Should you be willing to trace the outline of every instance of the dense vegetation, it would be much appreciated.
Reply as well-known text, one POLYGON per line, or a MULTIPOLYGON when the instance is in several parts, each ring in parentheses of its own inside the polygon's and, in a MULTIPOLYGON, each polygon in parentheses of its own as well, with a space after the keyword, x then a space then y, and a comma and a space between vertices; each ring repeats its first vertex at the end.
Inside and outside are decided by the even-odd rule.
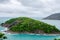
POLYGON ((8 38, 4 35, 6 34, 0 33, 0 40, 2 40, 8 38))
POLYGON ((36 32, 37 30, 41 30, 45 33, 53 33, 53 31, 56 32, 60 32, 55 26, 49 24, 36 20, 26 17, 21 17, 17 18, 14 18, 9 20, 4 23, 7 24, 12 24, 14 22, 19 22, 9 28, 11 31, 16 32, 26 32, 24 31, 29 32, 36 32))

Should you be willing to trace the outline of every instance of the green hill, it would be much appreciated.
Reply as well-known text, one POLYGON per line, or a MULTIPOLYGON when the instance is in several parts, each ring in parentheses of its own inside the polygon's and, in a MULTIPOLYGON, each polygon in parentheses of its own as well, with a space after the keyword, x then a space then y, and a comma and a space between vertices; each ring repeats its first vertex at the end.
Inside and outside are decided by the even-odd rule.
POLYGON ((60 33, 60 31, 54 26, 40 21, 32 19, 33 18, 24 17, 20 17, 18 18, 13 18, 7 21, 3 24, 3 26, 8 27, 10 31, 17 32, 23 32, 36 33, 60 33))

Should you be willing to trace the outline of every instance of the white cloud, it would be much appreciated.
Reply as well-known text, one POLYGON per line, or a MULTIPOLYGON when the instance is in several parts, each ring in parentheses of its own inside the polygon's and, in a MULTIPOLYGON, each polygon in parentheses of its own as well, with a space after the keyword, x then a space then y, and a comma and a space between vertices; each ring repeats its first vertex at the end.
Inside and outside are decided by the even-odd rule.
POLYGON ((0 17, 4 17, 2 16, 7 17, 11 17, 16 16, 14 17, 22 16, 35 17, 44 17, 49 15, 53 13, 60 12, 60 1, 58 0, 0 0, 0 17), (4 16, 4 14, 5 14, 5 15, 4 16))

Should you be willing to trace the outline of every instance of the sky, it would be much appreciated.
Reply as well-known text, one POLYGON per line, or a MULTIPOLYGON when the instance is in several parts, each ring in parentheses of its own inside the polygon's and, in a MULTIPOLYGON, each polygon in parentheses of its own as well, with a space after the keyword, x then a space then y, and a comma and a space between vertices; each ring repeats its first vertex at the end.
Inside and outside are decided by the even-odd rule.
POLYGON ((20 17, 20 16, 24 17, 22 16, 27 17, 46 17, 52 14, 56 13, 60 13, 60 0, 0 0, 0 17, 20 17))

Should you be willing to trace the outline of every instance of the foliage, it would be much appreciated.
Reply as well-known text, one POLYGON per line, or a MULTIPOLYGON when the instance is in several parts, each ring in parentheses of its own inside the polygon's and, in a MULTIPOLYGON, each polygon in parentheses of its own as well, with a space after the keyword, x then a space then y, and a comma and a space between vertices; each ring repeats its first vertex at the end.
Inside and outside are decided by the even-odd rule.
POLYGON ((10 24, 16 20, 16 17, 15 19, 11 19, 7 21, 6 20, 6 24, 10 24))
POLYGON ((60 40, 60 39, 56 39, 56 38, 53 40, 60 40))
POLYGON ((6 34, 0 33, 0 38, 6 39, 8 38, 4 35, 6 34))
POLYGON ((19 20, 19 23, 15 25, 14 25, 8 29, 12 30, 10 31, 19 32, 24 32, 25 31, 30 32, 34 31, 33 32, 38 29, 38 30, 42 30, 46 33, 52 33, 53 31, 58 32, 60 31, 60 30, 59 30, 54 26, 40 21, 36 20, 26 17, 21 17, 17 18, 14 18, 9 20, 4 23, 8 24, 6 23, 10 24, 17 20, 18 22, 19 20))

